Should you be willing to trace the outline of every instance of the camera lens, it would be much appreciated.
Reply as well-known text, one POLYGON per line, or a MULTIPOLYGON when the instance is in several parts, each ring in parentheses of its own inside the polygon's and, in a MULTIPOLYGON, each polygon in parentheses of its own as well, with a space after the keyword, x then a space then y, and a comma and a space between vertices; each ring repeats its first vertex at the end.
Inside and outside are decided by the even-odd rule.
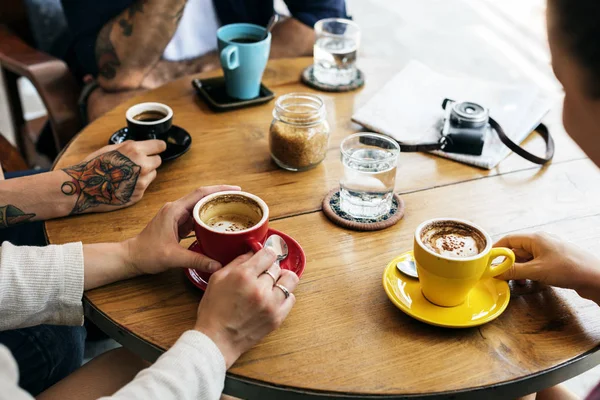
POLYGON ((487 124, 489 119, 489 110, 476 103, 470 102, 458 102, 453 105, 451 116, 451 118, 458 126, 476 128, 481 127, 487 124))

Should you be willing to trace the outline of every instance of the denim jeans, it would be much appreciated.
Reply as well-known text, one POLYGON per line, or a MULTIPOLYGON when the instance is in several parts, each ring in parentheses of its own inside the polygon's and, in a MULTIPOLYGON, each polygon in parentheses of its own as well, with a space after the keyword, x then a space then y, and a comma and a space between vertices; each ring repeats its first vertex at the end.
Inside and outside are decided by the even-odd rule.
POLYGON ((75 327, 47 325, 41 325, 33 327, 0 332, 0 343, 9 348, 19 367, 19 386, 35 396, 76 370, 82 364, 86 331, 83 326, 75 327))
MULTIPOLYGON (((86 335, 86 330, 83 326, 76 327, 45 325, 0 332, 0 343, 8 347, 17 362, 19 369, 19 386, 35 396, 71 373, 82 364, 86 335)), ((47 245, 42 222, 38 221, 0 230, 0 243, 7 241, 19 246, 43 246, 47 245)), ((16 178, 45 171, 25 171, 14 174, 6 174, 7 179, 16 178)))

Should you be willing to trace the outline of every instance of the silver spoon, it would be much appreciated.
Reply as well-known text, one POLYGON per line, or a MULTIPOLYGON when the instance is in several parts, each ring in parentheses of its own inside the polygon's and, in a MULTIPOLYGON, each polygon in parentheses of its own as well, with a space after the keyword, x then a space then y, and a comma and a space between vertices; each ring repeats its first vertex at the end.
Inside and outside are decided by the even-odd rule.
POLYGON ((280 18, 278 14, 276 12, 270 19, 267 25, 265 33, 262 39, 260 40, 262 40, 266 39, 268 35, 271 31, 273 29, 274 25, 278 23, 280 18))
POLYGON ((409 259, 397 263, 396 266, 399 271, 404 274, 413 278, 414 278, 418 279, 418 275, 415 263, 413 260, 409 259))
POLYGON ((269 236, 265 243, 264 247, 268 247, 272 249, 275 253, 277 257, 276 261, 277 265, 282 261, 288 256, 288 246, 284 239, 278 235, 274 234, 269 236))

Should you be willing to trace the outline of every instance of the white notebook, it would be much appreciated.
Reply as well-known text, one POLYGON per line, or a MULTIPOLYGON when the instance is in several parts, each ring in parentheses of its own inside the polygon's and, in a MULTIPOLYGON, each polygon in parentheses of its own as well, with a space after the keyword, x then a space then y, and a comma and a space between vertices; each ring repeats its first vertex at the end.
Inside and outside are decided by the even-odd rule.
MULTIPOLYGON (((490 114, 504 129, 507 135, 516 143, 521 143, 538 125, 549 110, 552 101, 544 96, 536 85, 509 85, 462 77, 451 77, 445 76, 416 61, 412 61, 388 83, 364 106, 353 115, 352 120, 372 131, 388 135, 403 143, 417 143, 437 141, 440 137, 443 115, 442 102, 446 97, 458 101, 473 101, 490 109, 490 114)), ((492 169, 511 152, 500 140, 495 132, 490 130, 487 134, 482 155, 478 156, 447 153, 438 150, 431 153, 447 158, 486 169, 492 169)))

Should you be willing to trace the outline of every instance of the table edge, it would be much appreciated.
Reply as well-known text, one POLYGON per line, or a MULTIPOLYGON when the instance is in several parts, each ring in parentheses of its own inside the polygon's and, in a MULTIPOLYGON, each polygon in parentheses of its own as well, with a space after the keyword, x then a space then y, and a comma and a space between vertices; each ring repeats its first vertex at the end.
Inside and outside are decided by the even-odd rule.
MULTIPOLYGON (((504 399, 508 396, 515 398, 536 392, 555 385, 578 375, 600 364, 600 344, 595 347, 576 357, 553 367, 524 377, 486 386, 432 393, 398 394, 383 394, 379 395, 367 393, 333 392, 298 388, 287 386, 281 386, 253 379, 247 378, 231 373, 226 374, 224 393, 233 396, 241 396, 246 399, 274 400, 283 398, 293 400, 358 399, 412 399, 416 398, 437 399, 449 398, 466 400, 481 399, 484 394, 486 399, 504 399)), ((151 343, 118 324, 92 304, 84 293, 84 311, 86 316, 106 334, 137 355, 148 361, 153 362, 161 356, 166 350, 151 343)))

